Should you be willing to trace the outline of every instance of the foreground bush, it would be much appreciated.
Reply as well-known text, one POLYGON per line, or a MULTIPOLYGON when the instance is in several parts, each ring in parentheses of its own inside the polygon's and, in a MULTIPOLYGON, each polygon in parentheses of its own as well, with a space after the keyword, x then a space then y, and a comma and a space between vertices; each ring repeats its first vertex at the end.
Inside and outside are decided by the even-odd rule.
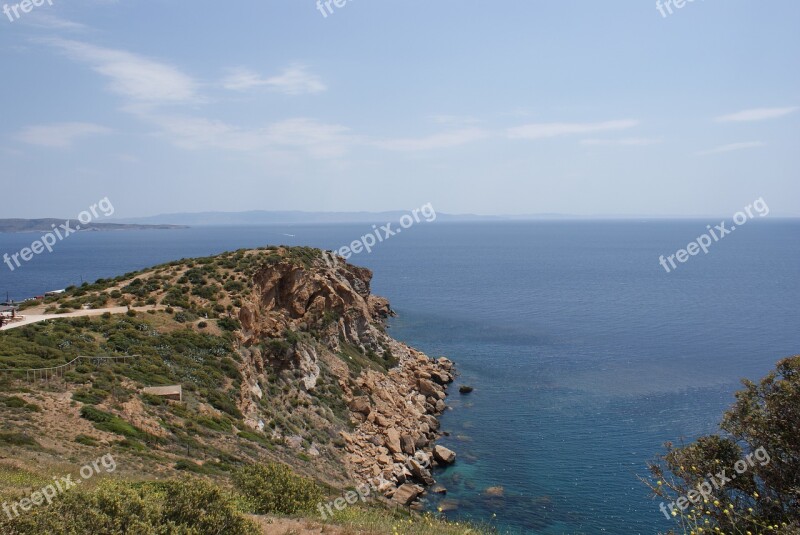
POLYGON ((321 488, 313 481, 294 474, 289 467, 281 464, 270 463, 265 465, 254 465, 241 468, 233 475, 234 483, 239 491, 244 495, 252 513, 259 514, 278 514, 291 515, 314 510, 323 499, 324 494, 321 488))
POLYGON ((721 427, 725 434, 701 437, 693 443, 679 447, 667 443, 667 451, 650 467, 657 484, 651 486, 656 495, 671 503, 682 496, 684 508, 674 507, 675 520, 680 524, 670 533, 722 533, 737 534, 760 533, 800 534, 800 406, 800 355, 780 361, 775 371, 758 383, 743 380, 745 388, 736 394, 736 403, 724 416, 721 427))
POLYGON ((237 510, 231 498, 217 486, 204 481, 188 480, 134 484, 117 481, 104 481, 91 491, 71 490, 60 496, 49 506, 45 504, 35 508, 12 521, 3 516, 0 520, 0 533, 11 535, 61 534, 68 535, 255 535, 261 532, 237 510))

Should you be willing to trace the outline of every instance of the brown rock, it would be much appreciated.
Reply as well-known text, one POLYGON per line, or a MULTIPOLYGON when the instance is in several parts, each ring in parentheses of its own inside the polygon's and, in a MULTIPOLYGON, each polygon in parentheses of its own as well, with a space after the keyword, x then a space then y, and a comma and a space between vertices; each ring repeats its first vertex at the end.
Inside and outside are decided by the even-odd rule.
POLYGON ((456 457, 456 453, 449 449, 440 445, 436 445, 433 451, 434 458, 438 463, 445 464, 451 464, 455 462, 456 457))
POLYGON ((449 384, 449 383, 453 382, 453 378, 446 372, 432 371, 429 375, 432 380, 438 384, 443 385, 449 384))
POLYGON ((445 370, 449 372, 453 369, 453 362, 448 359, 444 357, 442 357, 437 360, 438 365, 445 370))
POLYGON ((404 506, 408 506, 416 500, 425 490, 420 486, 406 483, 397 489, 392 498, 395 501, 404 506))
POLYGON ((441 387, 429 380, 424 379, 420 379, 418 383, 420 393, 427 397, 434 397, 438 399, 439 392, 441 387))
POLYGON ((409 435, 403 435, 400 440, 402 452, 413 456, 416 450, 414 438, 409 435))
POLYGON ((394 428, 389 428, 386 433, 386 446, 391 453, 401 453, 402 451, 399 432, 394 428))
POLYGON ((428 486, 433 485, 435 482, 429 470, 421 465, 415 458, 409 458, 406 465, 414 478, 428 486))

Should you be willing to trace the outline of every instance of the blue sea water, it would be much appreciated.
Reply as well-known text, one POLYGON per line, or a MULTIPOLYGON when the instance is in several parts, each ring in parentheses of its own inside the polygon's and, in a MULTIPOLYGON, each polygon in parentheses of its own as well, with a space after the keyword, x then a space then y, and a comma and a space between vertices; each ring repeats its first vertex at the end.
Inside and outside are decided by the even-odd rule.
MULTIPOLYGON (((653 534, 671 527, 637 476, 647 476, 646 462, 660 452, 665 441, 681 442, 716 430, 723 411, 731 404, 742 377, 757 379, 767 374, 780 358, 800 353, 800 221, 766 220, 749 223, 669 274, 658 263, 658 256, 672 254, 704 232, 707 221, 574 221, 507 223, 420 223, 349 261, 374 269, 373 292, 388 297, 399 316, 391 322, 390 334, 432 355, 446 355, 457 362, 461 375, 448 401, 452 407, 443 417, 443 429, 451 434, 441 442, 458 452, 458 463, 437 475, 459 507, 449 516, 490 522, 502 532, 536 534, 653 534), (490 501, 481 496, 486 487, 503 485, 506 498, 490 501), (457 384, 471 384, 476 390, 467 396, 457 394, 457 384)), ((58 244, 55 253, 40 256, 13 272, 0 264, 0 295, 18 299, 101 277, 109 277, 170 260, 271 244, 306 245, 337 249, 371 230, 369 225, 216 227, 181 230, 81 233, 58 244)), ((31 234, 0 234, 0 253, 17 251, 37 237, 31 234)))

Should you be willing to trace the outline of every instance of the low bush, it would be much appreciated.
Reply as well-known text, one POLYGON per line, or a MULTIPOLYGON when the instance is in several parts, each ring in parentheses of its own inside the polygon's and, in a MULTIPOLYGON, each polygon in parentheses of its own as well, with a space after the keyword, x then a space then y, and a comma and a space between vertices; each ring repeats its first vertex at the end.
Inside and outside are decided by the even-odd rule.
POLYGON ((126 421, 112 414, 104 412, 92 406, 87 405, 81 408, 81 416, 86 419, 94 423, 95 427, 100 430, 117 434, 130 438, 137 439, 141 439, 146 438, 146 434, 126 421))
POLYGON ((286 465, 270 463, 263 465, 252 465, 241 468, 234 473, 233 480, 236 487, 243 495, 252 513, 257 514, 276 514, 293 515, 314 510, 324 496, 322 488, 314 481, 297 475, 286 465))
POLYGON ((10 446, 37 446, 38 444, 35 439, 23 433, 5 432, 0 432, 0 444, 10 446))
POLYGON ((0 533, 11 535, 34 535, 49 533, 70 535, 95 534, 134 534, 138 535, 197 534, 254 535, 261 533, 256 526, 238 510, 232 497, 215 485, 204 481, 186 479, 177 481, 137 483, 106 480, 91 490, 74 490, 63 495, 47 507, 39 507, 12 521, 0 514, 0 533))

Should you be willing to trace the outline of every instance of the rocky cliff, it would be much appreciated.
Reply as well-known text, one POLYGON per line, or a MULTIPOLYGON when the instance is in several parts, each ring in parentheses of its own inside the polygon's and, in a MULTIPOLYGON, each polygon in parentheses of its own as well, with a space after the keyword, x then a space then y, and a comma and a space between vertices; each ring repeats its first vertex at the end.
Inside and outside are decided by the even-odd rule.
POLYGON ((240 406, 248 424, 257 429, 263 429, 266 416, 261 409, 267 369, 276 369, 295 377, 307 393, 314 393, 323 375, 330 374, 335 379, 348 409, 351 429, 340 431, 350 475, 357 482, 370 484, 402 503, 409 504, 423 491, 423 487, 434 483, 430 469, 435 465, 453 462, 455 454, 443 448, 433 449, 432 444, 438 438, 439 423, 437 417, 444 411, 447 385, 452 382, 453 364, 445 358, 435 360, 391 338, 385 331, 385 320, 393 314, 387 301, 370 293, 372 274, 368 269, 356 267, 329 253, 323 253, 304 263, 293 261, 280 251, 281 258, 260 267, 253 274, 253 291, 239 309, 241 353, 246 356, 240 406))
POLYGON ((271 247, 231 252, 207 258, 186 259, 68 289, 23 313, 107 310, 106 314, 29 326, 6 333, 2 340, 10 357, 0 363, 0 370, 23 370, 0 379, 5 389, 21 393, 15 404, 35 403, 48 409, 15 423, 14 432, 24 433, 32 418, 53 451, 71 452, 77 447, 106 447, 121 443, 126 452, 147 451, 149 462, 141 471, 186 470, 223 476, 241 465, 276 461, 291 465, 296 471, 338 488, 366 482, 408 505, 432 482, 431 467, 454 460, 454 453, 431 446, 438 436, 438 417, 445 409, 446 386, 452 381, 453 365, 446 359, 434 360, 388 336, 385 321, 393 314, 387 301, 370 293, 371 272, 326 252, 308 248, 271 247), (81 366, 29 393, 24 370, 59 367, 81 355, 138 355, 113 368, 81 366), (169 385, 183 387, 181 401, 153 399, 146 387, 169 385), (56 434, 44 431, 55 421, 65 423, 56 434))

